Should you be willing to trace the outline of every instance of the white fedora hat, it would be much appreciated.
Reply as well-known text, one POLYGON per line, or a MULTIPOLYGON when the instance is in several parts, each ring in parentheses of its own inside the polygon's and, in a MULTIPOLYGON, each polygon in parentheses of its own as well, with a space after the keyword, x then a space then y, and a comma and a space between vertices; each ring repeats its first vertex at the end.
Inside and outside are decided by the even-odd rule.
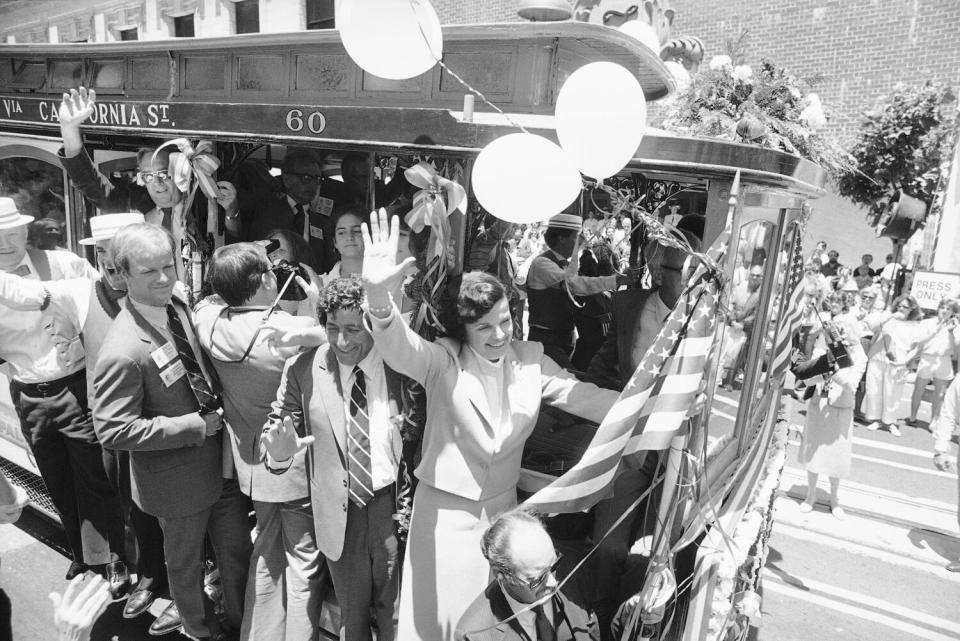
POLYGON ((91 217, 89 221, 91 232, 91 237, 78 241, 82 245, 93 245, 99 241, 111 239, 121 228, 131 224, 144 223, 145 219, 142 213, 136 212, 128 213, 103 214, 91 217))
POLYGON ((33 216, 24 215, 19 213, 16 203, 12 198, 2 197, 0 200, 0 229, 8 229, 28 224, 34 220, 33 216))

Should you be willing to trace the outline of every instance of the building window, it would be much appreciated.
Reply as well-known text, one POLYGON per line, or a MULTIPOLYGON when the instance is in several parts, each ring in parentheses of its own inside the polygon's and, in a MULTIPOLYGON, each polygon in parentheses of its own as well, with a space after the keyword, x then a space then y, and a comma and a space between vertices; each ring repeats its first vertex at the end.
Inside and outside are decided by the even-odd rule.
POLYGON ((175 17, 173 19, 175 37, 195 37, 194 19, 194 15, 192 14, 175 17))
POLYGON ((236 34, 253 33, 257 33, 260 31, 259 14, 259 0, 242 0, 234 3, 235 10, 236 34))
POLYGON ((131 28, 118 30, 118 39, 122 41, 130 41, 139 39, 138 34, 138 29, 135 27, 131 28))
POLYGON ((335 29, 334 10, 335 0, 306 0, 306 27, 308 30, 331 29, 335 29))

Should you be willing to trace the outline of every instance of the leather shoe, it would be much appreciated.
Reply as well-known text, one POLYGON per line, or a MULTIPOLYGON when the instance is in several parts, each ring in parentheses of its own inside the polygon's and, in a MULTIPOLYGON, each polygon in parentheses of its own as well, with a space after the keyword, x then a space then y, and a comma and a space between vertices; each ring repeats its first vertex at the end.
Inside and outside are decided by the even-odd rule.
POLYGON ((182 624, 181 616, 175 602, 171 602, 149 627, 148 632, 151 636, 161 636, 175 631, 181 628, 182 624))
POLYGON ((87 565, 77 561, 72 561, 67 572, 66 571, 65 580, 71 580, 77 576, 86 572, 89 568, 87 565))
POLYGON ((123 617, 127 619, 132 619, 137 617, 149 609, 156 597, 155 591, 149 588, 142 588, 136 587, 129 595, 123 610, 123 617))
POLYGON ((130 579, 128 570, 123 561, 116 561, 105 565, 105 577, 108 582, 110 591, 114 599, 120 598, 127 594, 130 588, 130 579))
POLYGON ((951 572, 960 572, 960 561, 955 561, 946 566, 946 569, 951 572))

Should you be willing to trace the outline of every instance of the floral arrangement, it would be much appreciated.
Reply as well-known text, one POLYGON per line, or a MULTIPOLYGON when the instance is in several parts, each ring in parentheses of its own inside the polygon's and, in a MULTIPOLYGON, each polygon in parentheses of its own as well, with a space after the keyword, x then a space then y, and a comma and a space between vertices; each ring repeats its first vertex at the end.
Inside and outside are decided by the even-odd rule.
POLYGON ((690 136, 721 138, 777 149, 806 158, 820 165, 834 178, 856 169, 856 162, 833 137, 823 132, 827 119, 827 112, 818 95, 811 90, 822 80, 822 76, 803 78, 795 76, 768 60, 762 60, 758 71, 743 62, 743 56, 735 54, 714 56, 709 65, 701 69, 680 92, 673 107, 661 124, 667 130, 690 136))
POLYGON ((942 173, 941 163, 947 162, 953 133, 954 118, 946 107, 955 106, 956 99, 949 88, 942 84, 928 81, 919 87, 908 87, 901 85, 874 109, 865 113, 857 140, 851 152, 859 164, 859 171, 846 171, 838 183, 840 194, 868 207, 876 219, 886 207, 890 196, 897 190, 927 203, 933 201, 942 173))

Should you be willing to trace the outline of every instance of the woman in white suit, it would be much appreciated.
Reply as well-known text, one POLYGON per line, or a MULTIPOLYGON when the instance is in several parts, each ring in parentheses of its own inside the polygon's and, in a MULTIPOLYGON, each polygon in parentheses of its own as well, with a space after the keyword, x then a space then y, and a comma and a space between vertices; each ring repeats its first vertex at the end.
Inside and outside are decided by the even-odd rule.
POLYGON ((427 420, 422 443, 422 459, 415 472, 419 480, 403 569, 398 632, 399 640, 452 640, 460 616, 489 583, 489 564, 481 555, 480 538, 494 516, 515 505, 523 446, 536 422, 541 400, 592 421, 600 422, 619 394, 580 382, 546 356, 540 343, 512 341, 512 321, 504 288, 493 276, 477 272, 464 275, 457 303, 458 337, 428 342, 406 327, 389 295, 393 281, 401 275, 405 264, 396 265, 398 219, 389 224, 383 209, 371 215, 370 229, 364 228, 365 251, 362 275, 369 305, 368 315, 376 346, 388 366, 422 384, 426 388, 427 420))

